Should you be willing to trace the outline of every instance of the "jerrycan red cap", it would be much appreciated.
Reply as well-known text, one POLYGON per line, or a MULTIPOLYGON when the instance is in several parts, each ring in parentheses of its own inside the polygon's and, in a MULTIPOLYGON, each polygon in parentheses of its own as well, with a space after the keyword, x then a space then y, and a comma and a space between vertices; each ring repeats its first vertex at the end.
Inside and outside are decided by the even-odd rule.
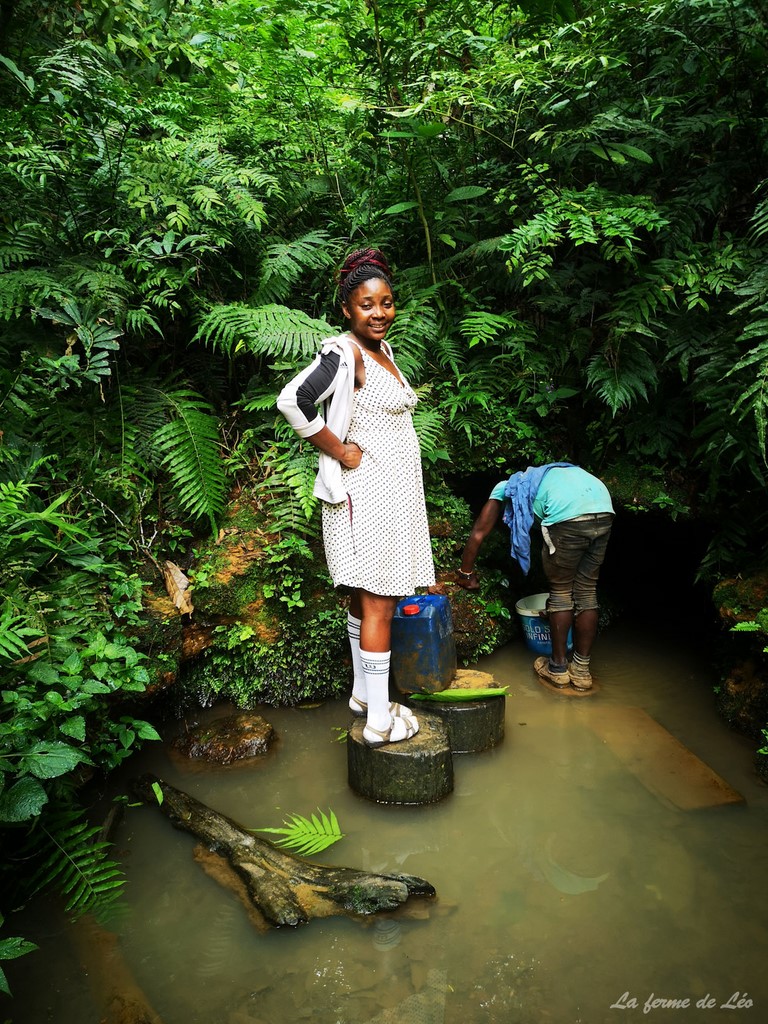
POLYGON ((419 605, 414 603, 410 603, 403 606, 401 610, 404 615, 414 615, 419 614, 421 609, 419 605))

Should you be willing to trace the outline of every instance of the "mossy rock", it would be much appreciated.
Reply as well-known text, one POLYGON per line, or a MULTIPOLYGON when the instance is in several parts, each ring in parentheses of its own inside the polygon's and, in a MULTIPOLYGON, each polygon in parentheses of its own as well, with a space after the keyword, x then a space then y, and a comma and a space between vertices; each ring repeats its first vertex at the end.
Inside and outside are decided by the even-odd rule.
POLYGON ((482 655, 491 653, 511 640, 519 631, 508 607, 509 591, 499 584, 493 583, 481 592, 467 592, 454 583, 454 573, 449 573, 441 584, 451 603, 458 664, 466 665, 474 663, 482 655), (489 606, 498 609, 494 615, 490 613, 489 606), (507 616, 501 613, 506 610, 507 616))
POLYGON ((768 569, 748 575, 724 579, 713 587, 713 601, 721 619, 726 626, 730 627, 739 622, 754 621, 759 619, 760 613, 768 608, 768 569))
POLYGON ((173 685, 177 678, 182 657, 183 637, 183 626, 182 617, 164 589, 152 583, 145 586, 142 595, 142 625, 130 627, 128 634, 136 649, 148 658, 143 664, 151 677, 145 693, 151 697, 173 685))
POLYGON ((670 473, 651 475, 646 468, 634 465, 621 464, 597 473, 610 491, 615 507, 623 507, 632 511, 655 511, 673 514, 676 518, 689 516, 696 501, 697 491, 694 482, 683 478, 680 474, 670 473))
POLYGON ((192 571, 193 597, 196 611, 195 618, 207 621, 219 619, 239 620, 250 606, 254 606, 253 619, 258 618, 258 610, 263 604, 264 571, 260 567, 268 556, 270 547, 278 538, 266 531, 256 503, 242 495, 230 504, 217 537, 198 546, 192 571))
POLYGON ((199 759, 222 765, 228 765, 241 760, 266 755, 274 737, 273 727, 259 715, 240 713, 218 719, 205 725, 192 726, 172 741, 172 747, 188 758, 199 759))
POLYGON ((183 685, 187 698, 205 705, 217 698, 227 698, 245 710, 260 704, 291 705, 337 695, 348 686, 351 672, 346 634, 346 613, 327 573, 321 541, 279 536, 268 531, 257 503, 242 493, 230 506, 218 537, 200 546, 192 572, 194 624, 185 631, 185 650, 196 657, 185 667, 183 685))
POLYGON ((749 658, 735 664, 717 689, 716 704, 718 710, 730 725, 752 738, 759 739, 762 735, 762 731, 768 727, 768 674, 765 661, 749 658))
MULTIPOLYGON (((727 646, 725 657, 730 666, 717 690, 716 707, 730 725, 752 738, 760 739, 768 725, 768 659, 765 650, 768 640, 768 570, 761 570, 751 574, 722 580, 713 589, 713 600, 723 625, 730 631, 740 623, 756 622, 759 628, 754 631, 727 632, 723 639, 723 647, 727 646)), ((759 774, 765 771, 764 758, 758 754, 756 763, 759 774)))

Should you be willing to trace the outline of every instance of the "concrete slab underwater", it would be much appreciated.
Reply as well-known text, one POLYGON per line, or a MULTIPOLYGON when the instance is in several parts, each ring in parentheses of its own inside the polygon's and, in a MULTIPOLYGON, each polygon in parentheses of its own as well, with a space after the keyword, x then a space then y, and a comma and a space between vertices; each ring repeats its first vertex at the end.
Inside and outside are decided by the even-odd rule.
POLYGON ((585 717, 593 731, 604 741, 614 754, 638 779, 647 789, 665 803, 682 810, 691 810, 745 802, 743 796, 641 708, 616 705, 591 705, 585 717))

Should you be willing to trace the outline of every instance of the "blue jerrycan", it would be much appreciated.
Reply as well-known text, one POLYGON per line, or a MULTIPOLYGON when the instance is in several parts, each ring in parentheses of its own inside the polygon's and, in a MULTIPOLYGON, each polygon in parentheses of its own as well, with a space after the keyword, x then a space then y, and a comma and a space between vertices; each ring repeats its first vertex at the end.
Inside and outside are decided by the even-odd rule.
POLYGON ((457 664, 451 609, 448 598, 438 593, 406 597, 397 603, 392 625, 391 670, 396 687, 403 693, 420 692, 434 693, 449 688, 455 676, 457 664))

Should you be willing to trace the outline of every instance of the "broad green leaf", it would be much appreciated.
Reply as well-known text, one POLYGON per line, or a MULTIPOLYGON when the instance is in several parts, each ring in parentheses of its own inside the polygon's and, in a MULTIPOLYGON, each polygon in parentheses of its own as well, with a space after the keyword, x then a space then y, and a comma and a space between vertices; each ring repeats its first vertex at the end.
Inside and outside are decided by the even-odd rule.
POLYGON ((416 133, 423 138, 434 138, 444 133, 447 129, 447 125, 440 122, 435 122, 427 124, 421 124, 416 126, 416 133))
POLYGON ((475 186, 464 186, 452 190, 445 198, 445 202, 453 202, 464 201, 470 199, 478 198, 488 192, 487 187, 475 186))
POLYGON ((77 651, 73 651, 62 664, 62 668, 70 675, 76 675, 82 670, 83 664, 82 658, 77 651))
POLYGON ((383 215, 394 215, 418 208, 418 203, 413 201, 408 201, 395 204, 389 207, 383 211, 383 215))
POLYGON ((161 737, 155 728, 147 722, 140 720, 136 720, 132 723, 139 738, 145 740, 161 740, 161 737))
POLYGON ((17 822, 26 821, 39 815, 43 807, 48 801, 47 795, 41 784, 34 779, 28 778, 22 778, 7 792, 0 796, 0 821, 11 822, 17 822))
POLYGON ((30 95, 34 95, 36 88, 35 81, 29 76, 25 75, 11 59, 3 55, 0 55, 0 64, 4 65, 24 88, 25 88, 30 95))
POLYGON ((63 734, 84 743, 86 737, 85 720, 82 716, 75 716, 68 719, 59 726, 60 730, 63 734))
POLYGON ((32 665, 27 674, 30 679, 41 684, 46 687, 54 685, 59 681, 59 673, 48 661, 37 661, 32 665))
POLYGON ((17 958, 26 954, 38 948, 37 945, 21 937, 4 937, 0 939, 0 959, 5 960, 9 960, 17 958))
POLYGON ((74 769, 78 764, 91 762, 87 756, 66 743, 55 741, 42 741, 36 743, 25 751, 22 760, 25 769, 38 778, 47 779, 58 777, 74 769))

